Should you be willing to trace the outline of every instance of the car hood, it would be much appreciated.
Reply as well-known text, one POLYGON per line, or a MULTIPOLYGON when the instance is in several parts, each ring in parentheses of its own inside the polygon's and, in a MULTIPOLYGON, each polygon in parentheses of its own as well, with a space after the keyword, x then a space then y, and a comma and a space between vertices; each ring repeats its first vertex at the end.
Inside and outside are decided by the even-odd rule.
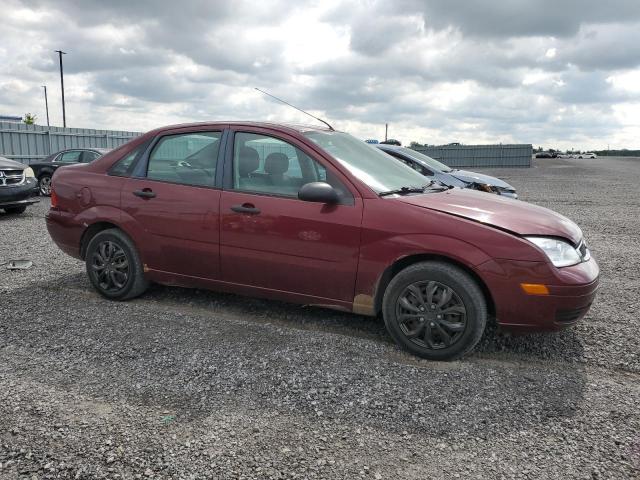
POLYGON ((458 179, 468 183, 475 183, 488 184, 493 186, 505 188, 510 189, 515 189, 509 184, 498 178, 491 176, 475 172, 463 170, 454 170, 448 173, 458 179))
POLYGON ((24 169, 28 166, 25 164, 5 158, 0 156, 0 168, 13 169, 24 169))
POLYGON ((564 216, 545 208, 528 203, 468 189, 453 188, 447 191, 404 196, 396 198, 401 202, 461 217, 515 233, 519 235, 532 235, 562 237, 571 241, 576 246, 582 238, 582 231, 576 224, 564 216))

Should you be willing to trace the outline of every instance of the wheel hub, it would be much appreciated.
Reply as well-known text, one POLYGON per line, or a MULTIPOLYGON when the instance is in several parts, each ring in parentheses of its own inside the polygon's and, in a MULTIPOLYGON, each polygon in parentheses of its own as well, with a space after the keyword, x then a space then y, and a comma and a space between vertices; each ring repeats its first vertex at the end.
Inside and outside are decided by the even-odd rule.
POLYGON ((466 309, 461 299, 452 288, 439 282, 431 281, 422 281, 408 285, 398 298, 396 309, 396 313, 400 329, 411 341, 423 347, 434 349, 439 349, 448 347, 459 341, 466 328, 466 309))

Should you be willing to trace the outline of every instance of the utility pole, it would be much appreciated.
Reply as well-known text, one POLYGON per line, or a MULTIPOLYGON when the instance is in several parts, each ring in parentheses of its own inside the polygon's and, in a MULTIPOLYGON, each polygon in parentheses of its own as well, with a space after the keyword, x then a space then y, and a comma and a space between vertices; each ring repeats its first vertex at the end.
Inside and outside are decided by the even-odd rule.
POLYGON ((47 127, 50 127, 49 116, 48 102, 47 93, 47 89, 46 85, 41 86, 44 90, 44 94, 46 111, 47 127))
POLYGON ((67 128, 66 127, 66 119, 65 104, 64 89, 63 68, 62 55, 67 53, 60 50, 55 50, 55 52, 59 53, 59 65, 60 71, 61 87, 62 103, 63 123, 63 127, 67 128))
POLYGON ((386 142, 388 138, 387 139, 388 135, 388 123, 385 123, 385 142, 386 142))

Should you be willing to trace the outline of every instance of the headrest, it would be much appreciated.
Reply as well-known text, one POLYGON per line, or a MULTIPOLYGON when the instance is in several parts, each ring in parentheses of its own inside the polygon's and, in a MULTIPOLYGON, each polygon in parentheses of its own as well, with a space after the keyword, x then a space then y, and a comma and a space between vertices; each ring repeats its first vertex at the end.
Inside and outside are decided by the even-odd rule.
POLYGON ((283 174, 288 171, 289 167, 289 159, 286 154, 275 152, 268 155, 265 160, 265 164, 264 169, 267 174, 272 174, 279 175, 283 174))
POLYGON ((245 146, 241 146, 239 153, 239 173, 240 177, 247 177, 251 173, 258 169, 260 160, 258 152, 253 148, 245 146))

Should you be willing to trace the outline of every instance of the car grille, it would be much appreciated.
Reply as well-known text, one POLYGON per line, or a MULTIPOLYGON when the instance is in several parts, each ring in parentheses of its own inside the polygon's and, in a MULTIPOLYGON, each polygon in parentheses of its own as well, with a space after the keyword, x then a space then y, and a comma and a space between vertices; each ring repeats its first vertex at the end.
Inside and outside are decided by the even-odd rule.
POLYGON ((561 323, 572 323, 580 319, 590 308, 591 304, 587 305, 587 306, 574 309, 566 310, 558 310, 556 313, 556 322, 561 323))
POLYGON ((14 169, 2 169, 0 172, 0 187, 5 186, 17 185, 23 183, 25 178, 24 174, 24 170, 14 169))

